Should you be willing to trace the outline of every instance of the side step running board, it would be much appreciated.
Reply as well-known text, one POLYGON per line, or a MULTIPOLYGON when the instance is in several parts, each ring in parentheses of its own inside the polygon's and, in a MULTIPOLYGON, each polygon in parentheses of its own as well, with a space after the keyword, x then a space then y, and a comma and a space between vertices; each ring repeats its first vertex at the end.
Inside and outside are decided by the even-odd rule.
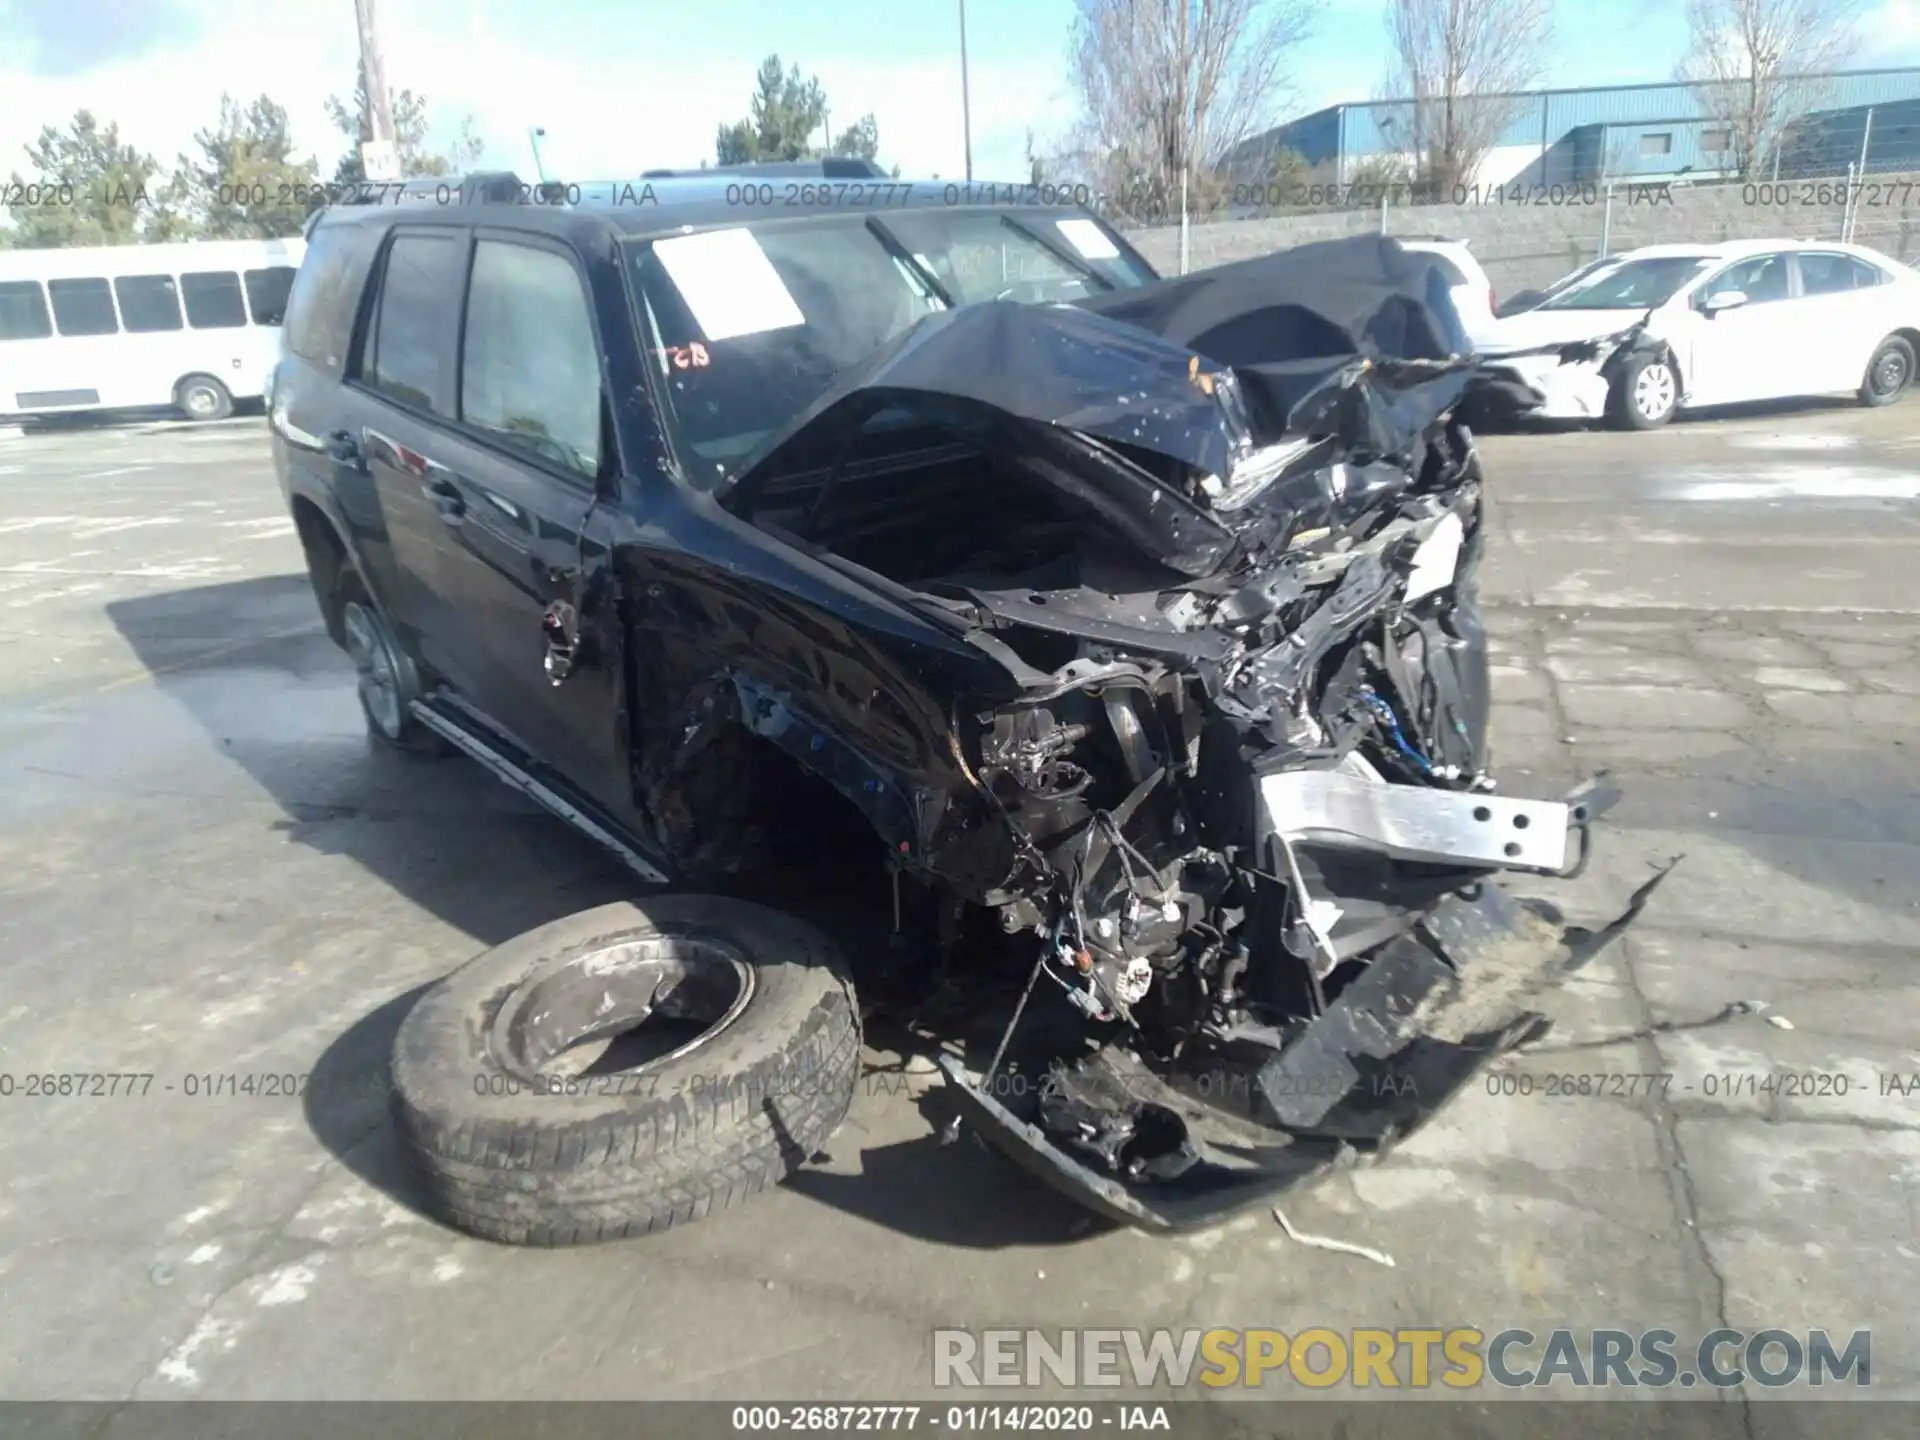
POLYGON ((669 876, 607 824, 593 817, 580 805, 534 775, 509 754, 433 708, 427 701, 415 699, 410 706, 412 713, 425 725, 506 783, 525 794, 584 835, 611 851, 643 881, 653 884, 668 884, 669 876))

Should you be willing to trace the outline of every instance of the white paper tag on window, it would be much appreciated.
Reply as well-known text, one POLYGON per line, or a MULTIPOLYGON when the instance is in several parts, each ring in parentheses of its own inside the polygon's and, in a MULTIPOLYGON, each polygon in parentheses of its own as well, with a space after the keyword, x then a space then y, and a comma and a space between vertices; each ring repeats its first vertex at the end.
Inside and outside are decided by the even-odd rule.
POLYGON ((1057 228, 1070 245, 1083 257, 1089 260, 1119 259, 1120 251, 1094 221, 1083 218, 1075 218, 1056 221, 1057 228))
POLYGON ((752 232, 742 227, 656 240, 653 248, 709 342, 803 325, 805 318, 752 232))

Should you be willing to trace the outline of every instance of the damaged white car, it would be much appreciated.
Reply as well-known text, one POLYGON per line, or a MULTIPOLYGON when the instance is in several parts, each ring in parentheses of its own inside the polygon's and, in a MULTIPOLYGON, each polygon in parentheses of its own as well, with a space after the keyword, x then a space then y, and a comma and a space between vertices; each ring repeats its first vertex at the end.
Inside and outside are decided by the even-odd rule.
POLYGON ((1854 391, 1866 405, 1890 404, 1911 385, 1920 344, 1920 275, 1867 248, 1842 244, 1759 240, 1710 245, 1662 245, 1628 252, 1524 313, 1502 318, 1479 346, 1491 376, 1502 380, 1506 409, 1549 420, 1606 420, 1621 429, 1650 429, 1664 424, 1682 409, 1854 391))

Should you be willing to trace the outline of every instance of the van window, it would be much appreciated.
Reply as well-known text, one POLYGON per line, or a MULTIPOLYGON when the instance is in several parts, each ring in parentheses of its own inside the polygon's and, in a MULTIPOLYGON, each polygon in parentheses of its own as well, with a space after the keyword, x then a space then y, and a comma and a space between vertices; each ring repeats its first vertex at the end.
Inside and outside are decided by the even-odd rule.
POLYGON ((461 419, 500 441, 591 479, 599 470, 603 387, 596 338, 581 278, 569 259, 553 251, 482 239, 476 247, 470 283, 461 374, 461 419))
POLYGON ((181 330, 183 324, 177 286, 173 277, 165 275, 118 276, 113 283, 125 329, 131 334, 181 330))
POLYGON ((356 249, 352 239, 360 227, 317 227, 312 234, 289 296, 284 324, 285 344, 292 353, 336 372, 346 359, 358 310, 359 289, 356 283, 364 268, 355 265, 356 249))
POLYGON ((443 359, 449 352, 458 323, 456 267, 461 256, 450 235, 405 232, 397 234, 388 250, 362 374, 368 384, 402 402, 451 416, 453 411, 443 359))
POLYGON ((188 323, 194 329, 240 328, 247 324, 239 277, 235 272, 195 272, 183 274, 180 278, 188 323))
POLYGON ((51 280, 46 284, 58 333, 64 336, 91 336, 117 333, 119 326, 108 281, 104 278, 90 278, 51 280))
POLYGON ((243 277, 248 306, 254 324, 264 326, 282 326, 295 271, 293 267, 277 266, 245 271, 243 277))
POLYGON ((38 281, 0 282, 0 341, 48 338, 53 334, 50 316, 43 291, 38 281))

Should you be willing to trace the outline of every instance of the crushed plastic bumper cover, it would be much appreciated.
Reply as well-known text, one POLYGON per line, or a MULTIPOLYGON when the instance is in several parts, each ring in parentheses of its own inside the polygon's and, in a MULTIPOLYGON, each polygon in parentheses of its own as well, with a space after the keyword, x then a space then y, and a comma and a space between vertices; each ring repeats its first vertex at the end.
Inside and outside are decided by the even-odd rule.
POLYGON ((1437 1112, 1486 1063, 1538 1034, 1543 1019, 1528 1003, 1543 989, 1579 969, 1635 918, 1667 872, 1663 869, 1637 891, 1620 917, 1596 931, 1562 925, 1549 906, 1516 899, 1490 882, 1442 899, 1415 930, 1383 946, 1371 962, 1293 1041, 1252 1074, 1256 1105, 1210 1103, 1189 1086, 1170 1083, 1111 1046, 1075 1069, 1070 1089, 1050 1085, 1039 1118, 1058 1134, 1062 1120, 1081 1120, 1087 1144, 1068 1148, 979 1086, 955 1056, 939 1059, 968 1124, 1030 1173, 1113 1220, 1157 1231, 1192 1228, 1385 1150, 1437 1112), (1117 1158, 1129 1145, 1160 1160, 1133 1164, 1125 1177, 1098 1161, 1117 1158), (1126 1117, 1122 1128, 1101 1135, 1101 1115, 1126 1117), (1255 1123, 1243 1112, 1260 1108, 1266 1123, 1255 1123))

